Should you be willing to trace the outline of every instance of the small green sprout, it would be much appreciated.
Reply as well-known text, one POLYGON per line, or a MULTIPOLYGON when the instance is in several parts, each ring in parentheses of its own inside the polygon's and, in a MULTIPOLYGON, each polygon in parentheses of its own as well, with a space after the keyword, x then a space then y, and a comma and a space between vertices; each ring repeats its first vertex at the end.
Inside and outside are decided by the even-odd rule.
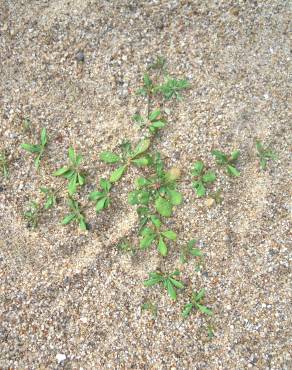
POLYGON ((149 287, 162 283, 168 294, 173 300, 176 300, 177 296, 176 289, 182 289, 184 288, 184 284, 180 281, 174 278, 178 276, 179 276, 180 273, 177 269, 176 271, 170 274, 164 274, 160 272, 150 272, 149 275, 149 279, 145 280, 144 282, 144 286, 149 287))
POLYGON ((212 150, 212 154, 216 159, 217 164, 225 167, 228 174, 232 176, 236 176, 236 177, 240 176, 240 173, 235 166, 235 164, 238 158, 239 158, 240 152, 239 150, 233 151, 229 156, 220 151, 216 150, 212 150))
POLYGON ((142 96, 150 98, 153 94, 155 89, 155 86, 148 73, 145 73, 143 77, 143 85, 142 87, 138 89, 137 94, 142 96))
POLYGON ((134 245, 130 244, 130 242, 128 240, 124 239, 119 243, 118 242, 117 249, 120 251, 124 253, 130 253, 133 257, 137 251, 134 245))
POLYGON ((31 201, 29 205, 29 209, 28 210, 24 212, 24 218, 25 218, 27 222, 27 226, 32 228, 35 229, 38 227, 40 214, 41 210, 39 203, 35 201, 31 201))
POLYGON ((153 200, 155 208, 160 215, 164 217, 170 217, 172 214, 173 207, 181 204, 183 199, 181 194, 176 189, 176 182, 180 175, 179 169, 173 168, 166 172, 163 168, 164 166, 159 153, 157 153, 154 163, 155 174, 154 174, 148 178, 140 177, 136 179, 136 190, 129 193, 129 203, 132 205, 141 205, 148 206, 153 200))
POLYGON ((105 179, 101 179, 100 182, 101 191, 95 191, 91 192, 88 199, 95 202, 95 208, 97 213, 98 213, 102 210, 107 208, 110 204, 110 195, 109 197, 110 190, 112 186, 111 182, 105 179))
POLYGON ((207 307, 202 303, 205 295, 205 289, 201 289, 198 293, 193 292, 191 298, 191 302, 187 303, 184 307, 182 314, 183 317, 186 318, 190 315, 191 311, 196 310, 198 310, 203 313, 210 316, 214 314, 213 313, 212 310, 207 307))
POLYGON ((203 254, 202 251, 198 248, 195 247, 195 246, 197 242, 195 239, 191 239, 186 245, 182 247, 180 255, 180 262, 182 263, 186 263, 192 257, 198 257, 200 258, 200 262, 203 258, 203 254))
POLYGON ((2 174, 5 179, 8 179, 9 176, 8 161, 5 150, 2 150, 0 153, 0 166, 2 174))
POLYGON ((126 171, 128 167, 132 164, 138 167, 142 167, 147 166, 151 163, 151 157, 145 153, 148 149, 151 143, 149 139, 144 139, 139 142, 134 150, 131 149, 131 145, 127 142, 122 145, 122 149, 123 151, 121 155, 116 154, 112 152, 105 151, 100 154, 100 159, 104 162, 111 164, 115 164, 119 163, 119 167, 111 174, 110 178, 110 182, 113 183, 117 182, 123 175, 126 171))
POLYGON ((174 231, 170 230, 160 231, 162 224, 159 218, 155 215, 151 215, 150 217, 153 227, 144 227, 141 232, 142 238, 140 241, 140 248, 145 249, 149 248, 153 242, 156 242, 158 251, 162 256, 166 256, 168 252, 168 248, 165 239, 175 241, 178 235, 174 231))
POLYGON ((139 114, 135 114, 132 118, 139 126, 143 127, 147 127, 150 132, 151 135, 155 135, 161 129, 166 126, 166 122, 164 118, 163 119, 161 111, 160 109, 156 109, 150 113, 148 119, 139 114))
POLYGON ((85 184, 85 176, 79 168, 80 164, 82 160, 82 156, 80 154, 76 154, 74 148, 70 147, 68 152, 69 154, 69 158, 70 162, 69 166, 66 166, 61 168, 55 172, 54 171, 53 176, 60 176, 65 178, 69 181, 68 185, 68 189, 69 195, 73 195, 77 191, 77 187, 82 186, 85 184))
POLYGON ((76 202, 73 198, 69 198, 68 203, 68 205, 71 211, 71 213, 64 217, 62 221, 61 222, 62 225, 66 225, 73 221, 77 221, 81 230, 83 231, 87 230, 87 226, 84 215, 82 213, 80 209, 80 207, 77 201, 76 202))
POLYGON ((203 197, 206 193, 206 186, 212 183, 216 180, 216 174, 212 171, 208 170, 210 171, 205 170, 205 166, 203 162, 201 161, 196 161, 194 164, 193 169, 191 173, 195 178, 195 180, 192 184, 194 189, 196 192, 198 197, 203 197))
POLYGON ((41 186, 40 191, 45 194, 45 201, 44 208, 47 210, 51 208, 56 205, 57 201, 56 196, 56 191, 53 189, 49 189, 41 186))
POLYGON ((47 135, 46 130, 44 127, 41 132, 41 140, 40 144, 25 144, 27 143, 21 144, 21 148, 31 153, 36 155, 35 161, 34 162, 37 169, 39 168, 40 164, 41 157, 43 156, 44 151, 47 144, 47 135))
POLYGON ((181 92, 182 91, 189 88, 190 86, 189 82, 185 79, 177 79, 169 77, 167 77, 164 83, 155 87, 154 90, 155 93, 161 93, 163 97, 167 100, 169 100, 174 97, 180 100, 182 99, 181 92))
POLYGON ((152 303, 153 302, 148 301, 144 303, 141 306, 142 311, 149 311, 151 314, 153 319, 156 319, 157 315, 157 311, 158 311, 157 305, 152 303))
POLYGON ((267 166, 267 162, 270 160, 276 160, 277 158, 277 156, 274 151, 267 147, 264 147, 261 141, 257 140, 256 142, 257 156, 259 157, 260 167, 263 170, 265 170, 267 166))

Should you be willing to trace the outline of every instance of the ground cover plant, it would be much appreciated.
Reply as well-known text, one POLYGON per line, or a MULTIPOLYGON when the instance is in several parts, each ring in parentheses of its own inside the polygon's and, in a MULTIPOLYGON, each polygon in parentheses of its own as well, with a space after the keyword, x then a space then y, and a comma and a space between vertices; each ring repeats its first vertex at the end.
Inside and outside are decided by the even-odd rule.
MULTIPOLYGON (((81 232, 89 232, 86 220, 86 210, 93 206, 97 215, 111 207, 111 192, 126 172, 133 166, 142 172, 136 179, 128 196, 128 203, 137 210, 138 222, 135 241, 121 240, 116 247, 119 251, 133 255, 146 250, 154 245, 157 250, 162 262, 180 244, 178 264, 196 263, 196 272, 201 268, 204 257, 202 250, 197 247, 196 240, 181 243, 179 233, 166 225, 169 218, 174 216, 176 210, 184 201, 180 185, 190 186, 189 182, 184 179, 179 168, 167 166, 167 162, 159 150, 159 142, 156 137, 163 139, 163 131, 169 127, 163 113, 168 109, 163 107, 165 101, 182 99, 183 95, 191 86, 186 79, 177 79, 167 74, 166 61, 160 57, 148 69, 144 75, 141 88, 137 92, 145 104, 144 114, 136 113, 132 119, 142 128, 142 136, 135 144, 125 139, 116 151, 107 150, 99 153, 99 160, 112 168, 109 178, 101 178, 97 189, 87 194, 83 191, 87 176, 81 166, 83 158, 72 145, 68 151, 68 164, 53 172, 51 176, 64 178, 68 182, 58 188, 48 187, 40 187, 43 202, 32 201, 23 214, 29 227, 38 228, 41 214, 48 211, 60 201, 66 200, 70 212, 59 222, 64 226, 75 222, 81 232), (66 195, 60 193, 67 186, 66 195)), ((203 160, 196 160, 191 171, 192 180, 191 185, 199 199, 207 194, 214 199, 213 203, 218 204, 222 203, 221 188, 209 193, 209 189, 217 180, 217 174, 205 164, 203 160)), ((149 278, 144 281, 144 287, 162 286, 172 300, 177 300, 179 291, 184 296, 186 284, 180 277, 182 272, 175 265, 171 273, 165 272, 163 268, 149 273, 149 278)), ((238 177, 240 173, 236 166, 240 155, 239 150, 232 151, 230 155, 218 150, 213 150, 212 154, 219 166, 224 168, 228 175, 238 177)), ((204 304, 205 288, 192 293, 189 303, 184 306, 182 316, 186 318, 196 311, 211 316, 214 312, 204 304)), ((38 169, 48 143, 47 132, 44 127, 41 132, 39 144, 22 144, 21 148, 35 156, 35 165, 38 169)), ((258 141, 256 147, 261 168, 265 170, 268 160, 276 159, 275 153, 258 141)), ((0 152, 0 167, 4 177, 8 177, 8 162, 5 152, 0 152)), ((157 305, 148 300, 141 305, 142 310, 148 310, 155 318, 157 315, 157 305)))

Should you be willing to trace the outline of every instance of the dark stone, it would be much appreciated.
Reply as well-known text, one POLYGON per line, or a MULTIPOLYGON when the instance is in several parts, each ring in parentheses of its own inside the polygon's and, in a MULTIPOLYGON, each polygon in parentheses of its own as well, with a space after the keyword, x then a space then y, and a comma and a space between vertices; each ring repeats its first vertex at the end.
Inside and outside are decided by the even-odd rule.
POLYGON ((76 55, 76 60, 79 62, 84 62, 85 60, 85 56, 83 52, 84 51, 79 51, 76 55))

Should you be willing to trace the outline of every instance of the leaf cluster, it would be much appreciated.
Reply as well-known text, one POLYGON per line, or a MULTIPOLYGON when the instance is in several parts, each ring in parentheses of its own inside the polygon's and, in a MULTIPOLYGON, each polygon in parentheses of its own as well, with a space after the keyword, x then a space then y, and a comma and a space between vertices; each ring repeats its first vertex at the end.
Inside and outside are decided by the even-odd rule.
POLYGON ((102 210, 107 208, 110 204, 110 191, 112 186, 111 182, 105 179, 101 179, 99 183, 101 188, 101 191, 95 191, 91 192, 88 199, 95 202, 95 208, 97 213, 98 213, 102 210))
POLYGON ((69 165, 61 168, 53 173, 53 176, 59 176, 63 177, 68 180, 68 192, 70 196, 77 192, 77 188, 84 185, 85 183, 85 174, 81 171, 80 167, 80 163, 81 163, 83 159, 81 155, 76 153, 73 147, 70 147, 68 152, 69 160, 69 165))
POLYGON ((24 218, 26 219, 28 226, 34 229, 37 228, 39 221, 40 212, 41 208, 38 202, 34 201, 31 201, 29 205, 29 206, 28 210, 24 212, 24 218))
POLYGON ((151 135, 156 135, 158 131, 166 126, 166 120, 162 117, 162 113, 160 109, 156 109, 149 114, 148 118, 146 118, 139 114, 136 114, 131 118, 142 127, 146 127, 149 131, 151 135))
POLYGON ((203 197, 206 193, 206 186, 207 186, 212 183, 216 180, 216 175, 213 171, 205 169, 205 164, 201 161, 196 161, 193 166, 193 169, 191 173, 192 175, 195 179, 192 184, 194 189, 195 190, 198 197, 203 197))
POLYGON ((226 154, 221 151, 217 150, 212 150, 212 154, 215 158, 218 165, 225 167, 225 168, 227 172, 230 176, 236 176, 236 177, 240 176, 240 173, 236 167, 236 162, 239 157, 240 153, 240 151, 238 150, 234 151, 229 155, 226 154))
POLYGON ((180 262, 182 263, 186 263, 192 257, 199 257, 201 261, 203 257, 203 255, 202 251, 198 248, 195 247, 196 243, 197 243, 195 239, 191 239, 187 244, 182 247, 180 255, 180 262))
POLYGON ((30 153, 35 155, 35 161, 34 159, 35 167, 38 169, 40 165, 41 158, 43 155, 45 148, 47 145, 48 140, 47 137, 47 133, 45 128, 43 128, 41 132, 40 143, 38 144, 29 144, 25 143, 21 144, 21 148, 29 152, 30 153))
POLYGON ((257 140, 256 143, 257 156, 258 156, 260 164, 260 168, 263 170, 265 170, 267 166, 267 162, 270 160, 276 160, 277 158, 277 156, 274 151, 273 151, 268 147, 264 147, 261 141, 257 140))
POLYGON ((164 274, 160 272, 150 272, 149 275, 149 279, 148 279, 144 281, 144 286, 149 287, 159 284, 162 284, 165 289, 166 289, 168 294, 171 299, 176 300, 177 296, 177 294, 176 290, 178 289, 182 289, 184 288, 184 284, 176 278, 180 275, 180 272, 177 270, 170 274, 164 274))
POLYGON ((66 225, 72 222, 72 221, 76 221, 79 225, 80 229, 83 231, 87 230, 87 226, 84 215, 83 214, 80 209, 80 207, 77 201, 72 198, 69 198, 68 203, 68 205, 71 211, 67 216, 65 216, 61 222, 62 225, 66 225))
POLYGON ((44 208, 47 210, 51 208, 56 205, 57 201, 56 196, 56 192, 54 189, 50 189, 43 187, 41 187, 40 190, 44 195, 45 193, 45 201, 44 208))
POLYGON ((214 314, 213 313, 212 310, 207 307, 203 304, 203 300, 205 296, 205 289, 202 289, 198 292, 193 292, 191 297, 191 301, 185 305, 183 311, 182 310, 182 315, 184 318, 188 317, 193 310, 198 310, 203 313, 210 316, 214 314))

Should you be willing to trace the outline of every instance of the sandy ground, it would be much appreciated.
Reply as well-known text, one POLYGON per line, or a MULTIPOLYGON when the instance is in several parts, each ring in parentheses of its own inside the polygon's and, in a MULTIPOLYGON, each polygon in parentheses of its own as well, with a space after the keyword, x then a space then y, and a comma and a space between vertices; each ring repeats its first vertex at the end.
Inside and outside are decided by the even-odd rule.
POLYGON ((10 180, 0 179, 0 269, 1 279, 0 368, 24 369, 176 369, 287 369, 292 367, 289 351, 291 301, 289 255, 289 227, 291 210, 289 141, 291 144, 291 111, 288 106, 291 90, 289 28, 291 9, 288 1, 194 1, 16 0, 1 0, 0 5, 0 100, 1 104, 0 147, 7 149, 11 157, 10 180), (192 85, 182 102, 170 102, 169 126, 155 146, 168 158, 167 164, 180 167, 186 178, 194 161, 200 157, 213 166, 211 149, 229 151, 239 148, 242 153, 238 165, 242 175, 237 179, 230 179, 220 170, 217 186, 223 189, 223 204, 208 209, 204 200, 198 200, 189 186, 181 186, 185 201, 168 224, 179 233, 179 242, 173 245, 164 267, 167 272, 178 266, 188 287, 174 304, 160 288, 143 288, 143 279, 162 262, 154 249, 134 256, 120 253, 114 246, 125 236, 131 235, 137 221, 135 209, 127 205, 127 193, 139 171, 131 170, 113 192, 114 201, 111 210, 96 217, 93 207, 86 212, 91 228, 88 233, 80 233, 75 226, 61 227, 59 221, 68 212, 64 201, 42 218, 40 227, 35 231, 27 228, 22 213, 30 199, 40 199, 39 186, 47 185, 59 186, 63 180, 50 177, 50 173, 66 162, 68 147, 73 143, 87 158, 84 166, 90 176, 84 194, 95 188, 101 175, 108 174, 111 169, 98 161, 99 151, 114 149, 125 137, 135 141, 140 137, 139 129, 129 120, 132 114, 145 108, 145 102, 134 94, 148 64, 158 55, 166 56, 170 74, 188 77, 192 85), (197 313, 183 323, 179 314, 188 297, 189 287, 207 289, 206 303, 213 309, 214 338, 208 338, 205 318, 197 313), (51 140, 40 174, 35 171, 32 158, 19 149, 20 143, 37 141, 41 127, 46 127, 51 140), (190 238, 197 238, 206 256, 203 271, 195 272, 195 261, 183 266, 178 263, 179 249, 190 238), (254 146, 256 137, 273 146, 279 160, 269 163, 267 172, 260 172, 254 146), (158 304, 158 318, 152 321, 151 315, 141 312, 141 305, 146 298, 158 304), (23 120, 26 116, 31 122, 31 130, 24 131, 23 120), (76 62, 76 54, 84 52, 85 63, 76 62))

